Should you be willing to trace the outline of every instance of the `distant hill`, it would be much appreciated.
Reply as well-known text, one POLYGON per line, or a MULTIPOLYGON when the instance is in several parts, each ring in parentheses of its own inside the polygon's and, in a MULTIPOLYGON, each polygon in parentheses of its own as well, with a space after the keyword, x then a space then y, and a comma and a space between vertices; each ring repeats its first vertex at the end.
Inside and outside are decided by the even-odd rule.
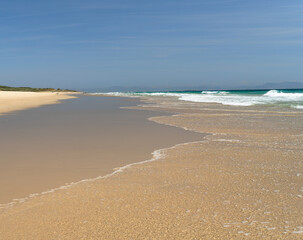
POLYGON ((195 90, 199 91, 200 90, 219 89, 219 87, 208 87, 200 86, 202 87, 178 86, 166 86, 150 87, 130 86, 131 87, 117 86, 112 86, 114 87, 102 88, 80 89, 79 90, 79 91, 92 92, 136 92, 155 91, 178 91, 191 90, 195 90))
POLYGON ((303 83, 297 82, 282 82, 278 83, 266 83, 262 85, 256 87, 256 89, 303 89, 303 83))
POLYGON ((80 90, 78 91, 93 92, 129 92, 133 91, 137 92, 152 91, 181 91, 192 90, 196 91, 211 90, 235 90, 258 89, 303 89, 303 83, 297 82, 281 82, 279 83, 266 83, 261 85, 253 86, 252 85, 248 86, 229 87, 225 86, 208 85, 194 86, 157 86, 152 87, 128 86, 116 86, 105 88, 78 89, 80 90))
POLYGON ((76 92, 72 90, 69 90, 65 89, 65 90, 58 88, 59 89, 49 88, 39 88, 23 87, 17 87, 1 86, 0 84, 0 91, 16 91, 33 92, 50 92, 48 91, 55 92, 76 92))

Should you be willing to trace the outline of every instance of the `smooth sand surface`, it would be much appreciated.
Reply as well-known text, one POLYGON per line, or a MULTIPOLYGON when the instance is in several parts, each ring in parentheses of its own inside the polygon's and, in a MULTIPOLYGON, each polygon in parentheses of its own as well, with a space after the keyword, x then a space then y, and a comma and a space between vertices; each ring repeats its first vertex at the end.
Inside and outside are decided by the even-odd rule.
POLYGON ((1 191, 0 198, 0 203, 7 203, 16 198, 26 197, 30 194, 45 191, 68 183, 111 173, 113 169, 127 164, 151 158, 152 151, 159 148, 172 146, 179 143, 202 139, 204 135, 187 132, 179 128, 163 126, 147 120, 147 118, 162 115, 158 112, 120 109, 122 107, 140 104, 137 100, 107 97, 96 97, 80 96, 76 99, 66 100, 60 104, 51 105, 19 112, 14 114, 0 117, 0 150, 1 154, 0 165, 0 187, 1 191))
POLYGON ((111 177, 85 182, 51 193, 35 197, 6 209, 2 209, 0 216, 0 239, 55 239, 302 239, 303 229, 303 190, 302 186, 303 170, 303 144, 302 140, 303 130, 303 112, 290 112, 264 108, 229 107, 215 104, 178 103, 168 98, 158 98, 145 99, 149 104, 142 108, 176 113, 172 116, 153 117, 152 120, 162 124, 167 124, 210 134, 203 140, 192 143, 179 145, 156 152, 154 161, 134 165, 111 177))
POLYGON ((60 102, 60 100, 69 99, 74 97, 67 93, 59 92, 31 92, 9 91, 0 91, 0 115, 10 112, 15 111, 22 110, 30 108, 38 107, 44 105, 51 104, 55 104, 60 102))

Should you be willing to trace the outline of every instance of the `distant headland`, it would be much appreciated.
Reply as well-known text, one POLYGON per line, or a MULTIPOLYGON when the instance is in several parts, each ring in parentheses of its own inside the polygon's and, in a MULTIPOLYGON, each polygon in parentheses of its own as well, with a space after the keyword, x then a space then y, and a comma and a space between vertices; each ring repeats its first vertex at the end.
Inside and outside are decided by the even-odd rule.
POLYGON ((23 87, 14 87, 4 86, 0 85, 0 91, 12 91, 29 92, 78 92, 74 90, 64 89, 56 88, 58 89, 52 88, 41 88, 23 87))

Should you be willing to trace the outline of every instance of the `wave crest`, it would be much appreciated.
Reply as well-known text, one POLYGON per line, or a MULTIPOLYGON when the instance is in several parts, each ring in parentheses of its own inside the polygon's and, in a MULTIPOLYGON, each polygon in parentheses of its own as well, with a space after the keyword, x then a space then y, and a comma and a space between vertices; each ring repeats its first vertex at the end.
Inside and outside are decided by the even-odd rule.
POLYGON ((204 91, 196 92, 192 91, 176 92, 160 92, 162 91, 154 92, 125 92, 107 93, 108 95, 121 96, 134 97, 147 96, 174 97, 180 100, 185 101, 207 103, 217 103, 225 105, 242 106, 246 106, 271 104, 277 104, 285 106, 294 108, 301 109, 302 104, 303 100, 303 90, 270 90, 266 92, 259 90, 250 91, 248 90, 244 91, 238 90, 239 91, 204 91))
POLYGON ((292 99, 297 98, 300 100, 301 97, 303 101, 303 93, 296 93, 284 92, 281 90, 271 90, 269 91, 262 96, 273 97, 279 97, 288 98, 292 99))

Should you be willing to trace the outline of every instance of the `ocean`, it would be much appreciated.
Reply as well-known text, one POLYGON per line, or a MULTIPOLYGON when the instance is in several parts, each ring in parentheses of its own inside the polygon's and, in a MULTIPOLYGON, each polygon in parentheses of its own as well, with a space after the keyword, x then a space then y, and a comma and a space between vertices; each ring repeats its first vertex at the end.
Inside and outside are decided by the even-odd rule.
POLYGON ((223 90, 217 91, 167 91, 145 92, 111 92, 106 94, 110 95, 121 96, 162 96, 178 98, 178 100, 183 101, 197 102, 206 103, 217 103, 225 105, 242 106, 270 105, 296 109, 303 109, 303 89, 291 89, 275 90, 270 90, 223 90))

